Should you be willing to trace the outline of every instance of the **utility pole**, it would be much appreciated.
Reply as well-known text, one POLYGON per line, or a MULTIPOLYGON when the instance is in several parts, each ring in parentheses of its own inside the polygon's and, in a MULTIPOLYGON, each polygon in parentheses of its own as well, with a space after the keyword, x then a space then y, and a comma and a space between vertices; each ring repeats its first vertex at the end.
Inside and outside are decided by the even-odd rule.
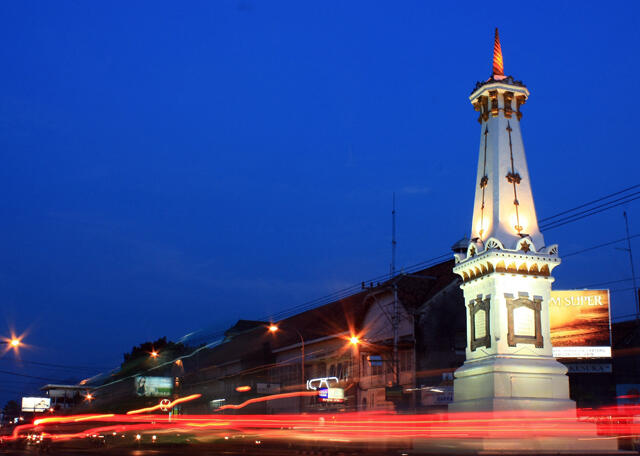
POLYGON ((631 269, 633 285, 633 290, 635 306, 636 320, 640 319, 640 305, 637 286, 636 285, 636 277, 633 258, 632 253, 632 249, 630 239, 628 219, 626 211, 624 211, 623 214, 625 220, 625 224, 627 244, 627 250, 629 254, 631 269))
POLYGON ((396 248, 397 244, 396 235, 396 218, 395 193, 393 193, 392 216, 392 255, 390 273, 393 286, 393 317, 392 321, 393 331, 393 359, 394 381, 394 386, 399 386, 399 358, 398 354, 399 332, 399 316, 398 287, 396 279, 396 248))

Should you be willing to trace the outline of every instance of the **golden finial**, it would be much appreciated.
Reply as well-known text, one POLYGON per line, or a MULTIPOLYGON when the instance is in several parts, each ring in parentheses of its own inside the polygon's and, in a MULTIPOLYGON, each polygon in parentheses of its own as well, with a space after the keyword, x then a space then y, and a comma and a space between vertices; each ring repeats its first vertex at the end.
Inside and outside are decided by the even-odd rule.
POLYGON ((502 58, 501 46, 499 37, 498 28, 496 28, 495 31, 494 49, 493 60, 493 75, 504 76, 503 57, 502 58))

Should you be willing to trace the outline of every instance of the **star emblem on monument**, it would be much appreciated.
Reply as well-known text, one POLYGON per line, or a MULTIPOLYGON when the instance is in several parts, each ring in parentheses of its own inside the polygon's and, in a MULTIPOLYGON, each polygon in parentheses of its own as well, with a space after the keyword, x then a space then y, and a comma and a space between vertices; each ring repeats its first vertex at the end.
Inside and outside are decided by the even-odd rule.
POLYGON ((523 241, 521 245, 521 250, 526 253, 528 253, 530 250, 530 245, 527 241, 523 241))

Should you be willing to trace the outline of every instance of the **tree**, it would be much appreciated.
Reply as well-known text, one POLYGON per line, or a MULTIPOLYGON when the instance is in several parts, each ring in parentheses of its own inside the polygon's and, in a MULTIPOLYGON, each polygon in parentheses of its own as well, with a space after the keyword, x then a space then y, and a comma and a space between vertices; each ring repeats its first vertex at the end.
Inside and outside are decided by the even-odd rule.
POLYGON ((131 361, 141 358, 147 359, 152 352, 155 352, 161 355, 180 353, 184 350, 185 346, 181 343, 175 343, 167 340, 166 335, 152 342, 150 340, 132 348, 131 352, 124 354, 124 360, 123 365, 131 361))
POLYGON ((165 375, 171 371, 171 363, 163 367, 163 363, 170 361, 186 353, 187 348, 181 343, 177 343, 167 340, 166 336, 153 341, 148 341, 133 347, 130 352, 124 354, 122 363, 119 371, 113 375, 110 380, 141 374, 148 375, 143 373, 153 370, 153 375, 165 375), (158 353, 156 358, 151 356, 152 352, 158 353), (154 368, 161 367, 158 369, 154 368))
POLYGON ((12 419, 18 417, 20 413, 20 409, 18 403, 13 400, 9 400, 3 408, 3 413, 5 420, 10 421, 14 420, 12 419))

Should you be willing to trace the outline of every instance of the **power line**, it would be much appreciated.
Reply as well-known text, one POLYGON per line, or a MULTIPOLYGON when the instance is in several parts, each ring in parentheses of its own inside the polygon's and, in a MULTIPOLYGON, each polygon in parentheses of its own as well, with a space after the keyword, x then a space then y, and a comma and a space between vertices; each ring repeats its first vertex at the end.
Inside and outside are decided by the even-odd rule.
POLYGON ((1 361, 15 362, 17 365, 22 363, 54 368, 58 369, 75 370, 100 370, 109 369, 111 368, 96 366, 91 366, 69 365, 64 365, 49 363, 32 361, 22 360, 13 360, 9 358, 0 358, 1 361))
POLYGON ((18 376, 22 377, 35 379, 47 381, 60 382, 64 382, 68 380, 61 380, 43 377, 28 375, 10 371, 0 370, 0 374, 4 374, 18 376))
POLYGON ((634 289, 632 286, 631 288, 618 289, 614 289, 608 291, 611 293, 627 291, 635 290, 634 289))
POLYGON ((539 229, 548 231, 548 230, 556 228, 563 225, 577 221, 589 216, 597 214, 640 198, 640 192, 638 192, 628 196, 638 195, 631 198, 624 197, 595 207, 564 218, 560 220, 541 225, 539 229), (610 204, 615 202, 617 204, 610 204))
MULTIPOLYGON (((588 288, 605 285, 619 283, 630 281, 632 281, 634 277, 630 277, 630 278, 608 281, 596 283, 594 283, 587 285, 576 287, 577 288, 588 288)), ((637 279, 640 279, 640 277, 637 277, 637 279)))
POLYGON ((571 209, 566 210, 551 216, 539 220, 539 223, 542 223, 557 217, 571 212, 575 210, 580 209, 594 203, 596 203, 609 198, 616 195, 624 193, 635 188, 640 187, 640 184, 637 184, 630 187, 624 189, 605 196, 599 198, 586 203, 582 204, 571 209))
MULTIPOLYGON (((562 255, 562 258, 566 258, 575 255, 583 253, 588 251, 607 246, 620 242, 627 240, 627 237, 597 245, 591 247, 565 254, 562 255)), ((632 239, 640 236, 640 234, 637 234, 630 236, 629 239, 632 239)))

